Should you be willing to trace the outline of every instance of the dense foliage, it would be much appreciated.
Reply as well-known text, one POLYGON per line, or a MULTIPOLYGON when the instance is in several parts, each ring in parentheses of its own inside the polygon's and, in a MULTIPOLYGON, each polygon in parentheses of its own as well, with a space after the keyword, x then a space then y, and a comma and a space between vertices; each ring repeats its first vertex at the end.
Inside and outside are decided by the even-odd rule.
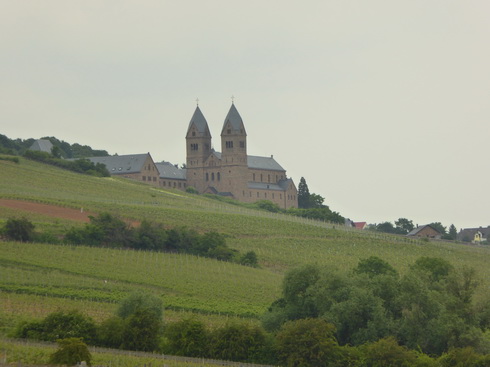
POLYGON ((162 224, 154 223, 144 220, 138 228, 133 228, 121 219, 108 213, 102 213, 96 217, 90 217, 90 222, 82 228, 71 228, 65 236, 65 242, 78 245, 99 246, 117 248, 130 248, 144 250, 184 253, 218 259, 224 261, 232 261, 249 266, 257 266, 257 255, 252 251, 241 255, 238 251, 227 247, 225 236, 214 231, 200 234, 196 231, 183 227, 179 228, 165 229, 162 224))
MULTIPOLYGON (((54 145, 56 155, 65 158, 83 158, 95 156, 109 156, 108 152, 104 150, 95 150, 86 145, 81 145, 77 143, 71 144, 53 137, 43 137, 42 139, 48 140, 54 145)), ((35 141, 35 139, 31 138, 25 140, 19 139, 10 139, 6 136, 0 134, 0 153, 15 155, 23 155, 35 141)))
POLYGON ((58 349, 51 355, 49 363, 56 365, 63 365, 70 366, 79 365, 81 362, 85 362, 89 367, 91 364, 92 356, 86 345, 81 338, 68 338, 64 339, 58 339, 58 349))
POLYGON ((454 348, 473 347, 477 352, 490 353, 488 334, 490 324, 488 300, 477 302, 472 298, 478 285, 475 271, 467 268, 457 269, 442 259, 421 257, 412 265, 409 272, 401 278, 391 265, 376 257, 371 257, 360 261, 358 266, 349 273, 343 273, 331 268, 323 268, 317 265, 307 265, 290 271, 283 280, 283 297, 272 304, 268 312, 263 318, 264 326, 270 330, 277 330, 288 320, 296 320, 304 318, 322 318, 335 325, 335 337, 341 345, 360 345, 377 341, 384 338, 394 337, 403 345, 411 349, 419 349, 431 355, 440 355, 454 348))
POLYGON ((89 160, 85 159, 67 160, 55 157, 51 154, 44 152, 34 151, 28 150, 24 153, 24 157, 29 159, 56 166, 60 168, 66 169, 74 172, 86 174, 98 177, 109 177, 110 175, 105 165, 100 163, 95 164, 89 160))

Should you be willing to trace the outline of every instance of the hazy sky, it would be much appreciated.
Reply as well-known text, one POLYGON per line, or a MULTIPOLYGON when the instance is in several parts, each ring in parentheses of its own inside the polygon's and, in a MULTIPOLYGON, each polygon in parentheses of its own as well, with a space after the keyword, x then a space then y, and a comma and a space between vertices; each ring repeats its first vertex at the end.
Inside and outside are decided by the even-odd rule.
POLYGON ((155 161, 185 162, 185 134, 197 100, 210 126, 216 150, 220 150, 220 131, 234 94, 235 104, 244 121, 248 135, 248 154, 274 156, 296 183, 304 176, 311 191, 323 196, 330 208, 353 220, 375 223, 406 217, 421 225, 438 220, 448 227, 453 222, 458 228, 490 225, 490 8, 489 0, 331 1, 163 1, 54 1, 0 1, 0 133, 15 138, 51 136, 119 154, 150 152, 155 161))

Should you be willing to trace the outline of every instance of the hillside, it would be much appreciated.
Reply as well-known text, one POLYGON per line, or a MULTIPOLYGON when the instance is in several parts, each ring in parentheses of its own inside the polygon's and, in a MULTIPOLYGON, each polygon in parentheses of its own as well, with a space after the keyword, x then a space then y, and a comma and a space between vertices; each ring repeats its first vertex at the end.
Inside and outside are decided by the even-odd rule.
MULTIPOLYGON (((3 329, 8 329, 21 319, 42 316, 58 308, 68 309, 79 308, 99 320, 107 318, 113 311, 117 302, 133 290, 146 290, 162 297, 166 306, 166 319, 178 319, 189 313, 196 313, 210 324, 221 323, 229 317, 240 317, 254 322, 280 294, 281 277, 288 269, 306 263, 315 263, 347 269, 354 268, 359 260, 374 255, 385 259, 402 273, 420 256, 442 257, 456 266, 474 266, 487 289, 490 271, 486 265, 490 258, 489 249, 452 243, 413 241, 401 237, 351 230, 294 217, 252 210, 177 191, 155 189, 146 185, 122 179, 84 176, 20 158, 20 164, 0 159, 0 199, 11 199, 73 209, 79 212, 90 213, 110 212, 135 223, 145 219, 163 223, 167 227, 185 226, 203 232, 212 230, 226 234, 228 246, 241 252, 256 251, 261 268, 251 268, 240 265, 186 255, 42 244, 0 243, 0 316, 3 329)), ((83 221, 61 215, 51 216, 0 205, 0 225, 10 217, 25 216, 35 224, 37 229, 56 235, 74 226, 83 226, 83 221)))

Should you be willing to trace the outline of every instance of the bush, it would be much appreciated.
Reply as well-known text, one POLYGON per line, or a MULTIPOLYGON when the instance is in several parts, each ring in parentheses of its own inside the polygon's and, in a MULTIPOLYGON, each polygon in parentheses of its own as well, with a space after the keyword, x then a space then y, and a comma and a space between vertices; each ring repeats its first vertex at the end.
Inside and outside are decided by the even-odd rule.
POLYGON ((34 237, 34 232, 35 226, 29 220, 24 217, 19 219, 13 218, 9 218, 5 224, 3 232, 7 239, 23 242, 31 242, 34 237))
POLYGON ((57 340, 58 344, 58 350, 51 355, 49 363, 51 364, 72 366, 77 364, 83 361, 90 366, 92 357, 86 345, 81 338, 67 338, 57 340))
POLYGON ((189 318, 168 325, 165 330, 165 340, 164 353, 175 355, 193 357, 207 357, 209 354, 208 346, 209 338, 209 333, 204 323, 194 318, 189 318))
POLYGON ((96 338, 96 326, 94 321, 89 317, 82 314, 75 310, 66 312, 60 311, 49 314, 44 320, 21 324, 15 333, 17 338, 22 338, 35 339, 54 342, 59 339, 70 338, 82 338, 89 343, 93 343, 96 338))

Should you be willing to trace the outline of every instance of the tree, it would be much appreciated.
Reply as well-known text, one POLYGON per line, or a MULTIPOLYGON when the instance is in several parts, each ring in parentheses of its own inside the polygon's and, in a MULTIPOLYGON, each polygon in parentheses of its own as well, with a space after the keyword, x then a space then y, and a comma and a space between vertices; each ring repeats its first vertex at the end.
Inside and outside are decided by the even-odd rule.
POLYGON ((445 239, 453 240, 456 240, 457 238, 457 230, 453 223, 451 224, 449 228, 447 236, 446 235, 445 239))
POLYGON ((49 363, 57 365, 64 365, 73 366, 83 361, 90 366, 92 357, 88 349, 87 345, 83 342, 81 338, 68 338, 64 339, 58 339, 58 349, 51 355, 49 363))
POLYGON ((416 365, 417 355, 412 351, 405 347, 398 345, 397 341, 392 337, 388 337, 366 345, 363 348, 365 358, 367 367, 407 367, 416 365))
POLYGON ((164 335, 166 340, 164 353, 175 355, 193 357, 207 357, 209 354, 208 344, 210 336, 208 331, 204 323, 194 318, 188 318, 177 322, 169 324, 165 329, 164 335))
POLYGON ((414 229, 414 225, 412 221, 405 218, 400 218, 395 222, 397 233, 402 234, 406 234, 413 230, 414 229))
POLYGON ((312 192, 309 196, 308 204, 308 208, 320 208, 324 207, 323 202, 324 202, 324 198, 321 196, 317 194, 313 193, 312 192))
POLYGON ((122 348, 127 349, 145 351, 155 351, 158 346, 158 339, 162 331, 163 319, 163 303, 161 299, 153 295, 145 293, 133 293, 122 301, 116 314, 123 319, 124 323, 122 338, 122 348))
POLYGON ((155 314, 151 309, 145 308, 147 309, 138 309, 124 320, 125 324, 122 339, 122 348, 125 349, 150 352, 157 350, 159 338, 158 338, 161 333, 161 321, 157 319, 155 314))
POLYGON ((34 231, 35 227, 27 218, 23 217, 19 219, 13 218, 9 218, 5 224, 3 231, 7 239, 23 242, 29 242, 33 240, 34 236, 34 231))
POLYGON ((308 186, 304 177, 301 177, 298 187, 298 207, 301 208, 309 208, 310 202, 310 195, 309 191, 308 186))
POLYGON ((432 222, 434 223, 430 223, 430 226, 437 230, 443 235, 447 234, 446 233, 446 227, 444 226, 439 222, 432 222))
POLYGON ((122 301, 117 311, 117 315, 123 319, 127 319, 133 314, 139 311, 144 310, 149 310, 155 319, 160 323, 163 319, 163 304, 162 300, 158 297, 148 293, 134 292, 124 299, 122 301))
POLYGON ((378 275, 383 275, 381 274, 396 276, 398 275, 397 271, 388 263, 380 258, 375 256, 368 257, 370 258, 360 260, 356 269, 355 270, 356 273, 360 274, 364 273, 371 277, 378 275))
POLYGON ((277 342, 278 356, 281 362, 288 367, 303 367, 312 366, 319 367, 332 365, 341 358, 341 350, 334 335, 335 329, 333 325, 322 319, 314 319, 310 318, 286 322, 283 326, 276 337, 277 342))
POLYGON ((377 225, 376 226, 376 231, 378 231, 388 233, 396 233, 396 232, 395 228, 391 222, 384 222, 377 225))
POLYGON ((212 332, 210 350, 210 356, 216 359, 229 360, 241 362, 263 362, 266 355, 270 347, 267 336, 264 330, 258 326, 254 326, 241 323, 232 322, 212 332))

